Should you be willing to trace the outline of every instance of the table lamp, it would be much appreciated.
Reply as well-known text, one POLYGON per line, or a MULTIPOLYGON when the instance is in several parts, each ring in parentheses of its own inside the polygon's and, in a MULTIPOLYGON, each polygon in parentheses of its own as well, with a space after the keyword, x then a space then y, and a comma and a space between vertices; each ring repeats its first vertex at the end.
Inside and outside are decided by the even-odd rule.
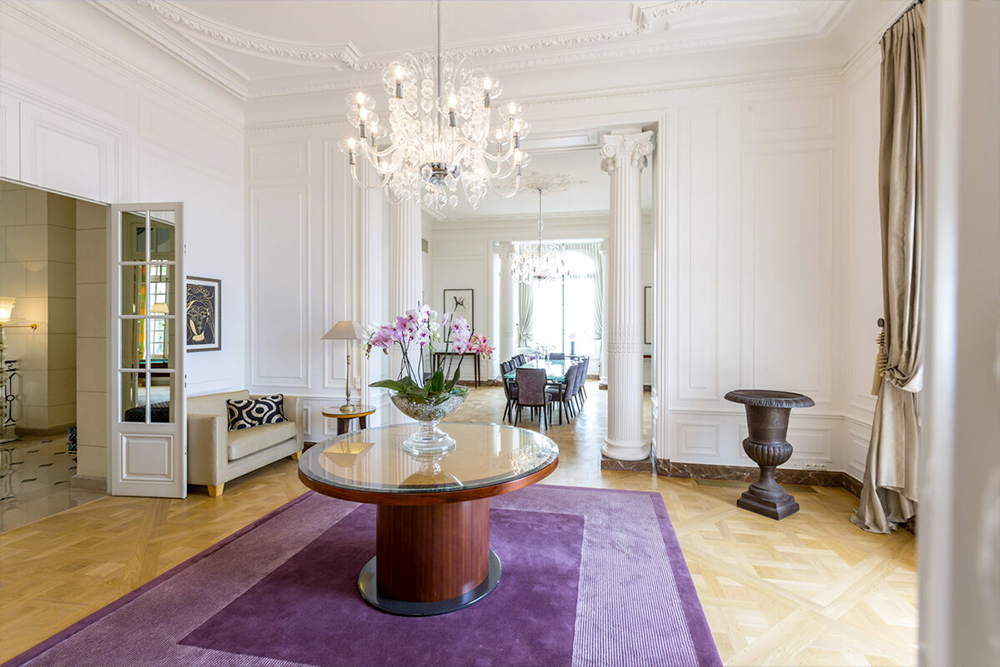
MULTIPOLYGON (((365 333, 363 328, 359 323, 352 321, 340 321, 335 326, 322 336, 322 340, 341 340, 350 341, 364 339, 365 333)), ((346 349, 347 372, 346 387, 346 403, 340 408, 342 412, 348 413, 356 411, 356 406, 351 403, 351 385, 352 381, 351 372, 351 343, 348 341, 346 349)))

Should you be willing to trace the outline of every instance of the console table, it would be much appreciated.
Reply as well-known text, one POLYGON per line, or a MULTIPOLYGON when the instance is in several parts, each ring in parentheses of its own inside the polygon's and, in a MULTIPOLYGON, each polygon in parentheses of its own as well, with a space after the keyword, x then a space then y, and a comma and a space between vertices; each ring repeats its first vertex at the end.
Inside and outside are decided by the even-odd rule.
POLYGON ((480 366, 478 357, 479 353, 473 352, 469 352, 461 354, 445 352, 434 352, 433 365, 435 369, 439 368, 441 363, 449 356, 458 356, 460 357, 471 356, 473 365, 475 387, 480 387, 480 366))

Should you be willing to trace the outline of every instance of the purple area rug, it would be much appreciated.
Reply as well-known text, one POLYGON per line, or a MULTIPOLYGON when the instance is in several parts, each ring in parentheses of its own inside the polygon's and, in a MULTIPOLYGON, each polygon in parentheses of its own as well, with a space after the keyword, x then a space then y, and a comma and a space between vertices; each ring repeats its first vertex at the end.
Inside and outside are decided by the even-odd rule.
POLYGON ((9 665, 194 665, 329 666, 400 665, 419 667, 602 665, 722 665, 660 494, 537 485, 491 500, 491 545, 504 566, 500 585, 485 599, 451 614, 420 618, 394 616, 371 609, 357 594, 357 573, 375 551, 375 508, 308 493, 5 664, 9 665))

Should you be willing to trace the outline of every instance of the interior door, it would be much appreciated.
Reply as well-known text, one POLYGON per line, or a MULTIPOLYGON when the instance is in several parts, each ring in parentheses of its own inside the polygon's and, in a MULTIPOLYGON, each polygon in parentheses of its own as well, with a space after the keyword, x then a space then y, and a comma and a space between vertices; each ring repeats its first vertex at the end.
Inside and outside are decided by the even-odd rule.
POLYGON ((110 489, 113 495, 185 498, 187 455, 184 377, 184 314, 186 305, 183 268, 182 207, 180 203, 115 205, 111 207, 110 318, 110 432, 111 436, 110 489))

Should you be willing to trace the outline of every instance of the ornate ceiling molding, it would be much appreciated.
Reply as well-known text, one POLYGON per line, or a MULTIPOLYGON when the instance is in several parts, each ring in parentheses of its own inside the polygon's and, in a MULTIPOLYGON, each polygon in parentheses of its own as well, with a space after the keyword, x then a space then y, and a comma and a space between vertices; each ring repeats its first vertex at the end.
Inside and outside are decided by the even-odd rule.
MULTIPOLYGON (((301 43, 277 39, 235 27, 209 18, 169 0, 135 0, 135 4, 147 8, 163 20, 192 34, 229 47, 282 60, 297 61, 312 64, 332 64, 340 71, 347 69, 355 71, 380 71, 393 60, 382 57, 364 59, 354 44, 338 45, 301 43)), ((633 4, 631 25, 602 31, 580 32, 516 41, 507 41, 479 46, 449 50, 448 53, 460 59, 513 56, 564 47, 589 46, 603 42, 626 40, 651 32, 656 22, 669 16, 680 14, 707 2, 707 0, 668 0, 651 6, 641 7, 633 4)))
POLYGON ((576 186, 587 183, 586 180, 577 179, 567 174, 533 172, 522 178, 518 192, 518 194, 529 194, 534 195, 539 188, 551 193, 566 191, 576 186))
POLYGON ((331 65, 340 70, 346 69, 359 70, 360 54, 353 44, 339 45, 308 44, 282 40, 240 29, 234 26, 215 21, 167 0, 135 0, 137 4, 147 8, 163 19, 183 29, 227 46, 273 58, 331 65))

